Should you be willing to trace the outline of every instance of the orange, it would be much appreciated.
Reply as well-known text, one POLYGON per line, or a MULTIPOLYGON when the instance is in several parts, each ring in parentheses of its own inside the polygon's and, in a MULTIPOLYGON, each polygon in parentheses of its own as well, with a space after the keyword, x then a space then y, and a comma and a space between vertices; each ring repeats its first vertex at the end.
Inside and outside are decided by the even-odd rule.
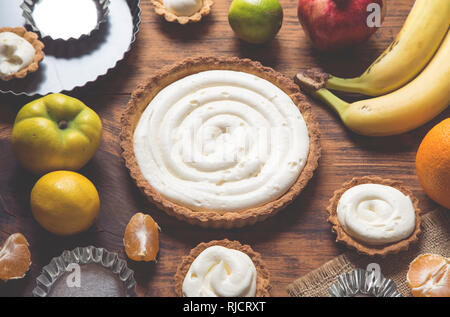
POLYGON ((140 213, 136 213, 130 220, 126 228, 124 236, 124 244, 126 253, 129 258, 136 261, 155 261, 159 250, 159 226, 153 219, 151 216, 140 213))
POLYGON ((432 128, 423 139, 419 147, 416 157, 416 171, 420 182, 424 190, 429 197, 441 205, 450 209, 450 118, 447 118, 432 128))
POLYGON ((0 280, 7 281, 11 279, 18 279, 24 277, 29 268, 31 264, 31 257, 30 252, 28 246, 29 246, 28 242, 24 236, 20 233, 17 233, 10 235, 3 245, 0 251, 0 280))
POLYGON ((408 285, 411 289, 411 293, 416 297, 450 297, 450 259, 436 254, 421 254, 411 262, 407 276, 408 285))
POLYGON ((98 193, 91 181, 82 175, 75 172, 67 171, 56 171, 45 175, 39 179, 33 188, 31 194, 31 207, 33 215, 37 222, 45 229, 53 234, 62 235, 71 235, 79 233, 88 229, 96 219, 98 215, 100 207, 100 201, 98 193))

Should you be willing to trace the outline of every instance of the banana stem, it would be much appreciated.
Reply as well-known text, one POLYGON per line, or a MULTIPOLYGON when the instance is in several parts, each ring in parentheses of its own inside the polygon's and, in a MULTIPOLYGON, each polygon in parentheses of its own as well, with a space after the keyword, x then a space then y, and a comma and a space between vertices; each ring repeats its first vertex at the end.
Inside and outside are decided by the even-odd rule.
POLYGON ((357 93, 361 93, 363 92, 361 84, 359 81, 359 78, 341 78, 330 75, 326 83, 326 88, 333 90, 341 91, 344 92, 357 93))
POLYGON ((323 102, 334 109, 339 115, 342 118, 345 112, 348 108, 350 104, 341 99, 329 91, 328 89, 323 88, 315 91, 310 91, 310 94, 319 100, 323 102))

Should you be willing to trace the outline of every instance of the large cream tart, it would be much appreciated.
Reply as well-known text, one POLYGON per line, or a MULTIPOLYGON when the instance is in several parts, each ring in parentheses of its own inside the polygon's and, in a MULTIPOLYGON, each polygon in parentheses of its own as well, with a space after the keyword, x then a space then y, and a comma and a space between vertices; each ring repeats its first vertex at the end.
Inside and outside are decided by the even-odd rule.
POLYGON ((306 124, 299 110, 288 95, 275 85, 266 80, 248 73, 226 70, 211 70, 188 76, 171 84, 160 91, 152 100, 143 113, 134 132, 134 149, 136 160, 143 175, 152 187, 168 199, 196 211, 212 210, 218 212, 238 211, 260 206, 281 197, 295 183, 306 163, 309 149, 309 137, 306 124))

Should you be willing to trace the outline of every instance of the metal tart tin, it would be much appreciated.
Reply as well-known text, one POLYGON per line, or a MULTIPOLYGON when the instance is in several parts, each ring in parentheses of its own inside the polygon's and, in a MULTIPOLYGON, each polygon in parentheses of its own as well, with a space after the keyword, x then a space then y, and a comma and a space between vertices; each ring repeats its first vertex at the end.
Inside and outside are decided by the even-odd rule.
POLYGON ((93 246, 87 247, 78 247, 71 251, 64 251, 61 256, 53 258, 50 263, 43 268, 41 275, 36 278, 36 286, 32 293, 34 297, 136 297, 136 282, 134 276, 134 272, 128 268, 125 260, 119 259, 117 253, 112 253, 102 248, 97 248, 93 246))
POLYGON ((40 34, 43 40, 61 40, 68 41, 82 39, 91 36, 93 32, 98 31, 102 23, 106 22, 109 11, 110 0, 24 0, 21 6, 26 23, 33 31, 40 34))
MULTIPOLYGON (((139 31, 141 9, 140 8, 140 0, 111 0, 108 7, 109 13, 106 22, 101 24, 99 30, 87 37, 77 40, 68 41, 58 40, 43 41, 46 45, 44 59, 40 64, 38 71, 22 79, 12 80, 8 82, 0 81, 0 93, 9 93, 15 95, 23 95, 35 97, 46 95, 50 93, 68 92, 92 82, 104 76, 120 62, 125 58, 126 54, 130 51, 139 31)), ((24 0, 0 0, 0 27, 26 25, 26 21, 22 14, 20 6, 24 0)))
POLYGON ((369 271, 358 268, 351 272, 339 275, 337 282, 330 286, 329 293, 332 297, 402 297, 402 294, 397 291, 397 285, 391 280, 384 277, 380 271, 378 278, 375 271, 369 271))

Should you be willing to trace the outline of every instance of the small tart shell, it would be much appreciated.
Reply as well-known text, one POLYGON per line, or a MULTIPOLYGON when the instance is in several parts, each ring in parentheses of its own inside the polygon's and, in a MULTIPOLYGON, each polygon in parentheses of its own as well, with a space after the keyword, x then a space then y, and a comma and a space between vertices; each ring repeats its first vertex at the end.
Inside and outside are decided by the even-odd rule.
POLYGON ((177 64, 167 67, 140 85, 133 93, 122 118, 122 128, 120 136, 123 151, 122 155, 133 179, 142 193, 153 203, 168 214, 188 223, 205 227, 224 228, 240 227, 262 221, 275 214, 292 202, 308 183, 318 165, 321 150, 319 138, 319 130, 318 123, 309 103, 292 80, 268 67, 263 67, 259 62, 255 62, 248 59, 230 58, 201 57, 193 59, 187 59, 177 64), (293 101, 299 109, 306 123, 309 135, 309 151, 306 163, 297 180, 286 193, 277 199, 260 206, 247 209, 237 212, 227 212, 222 214, 214 211, 194 211, 187 207, 168 200, 149 184, 140 171, 134 152, 134 132, 142 114, 152 99, 166 86, 187 76, 207 70, 234 70, 252 74, 267 80, 282 89, 293 101))
POLYGON ((222 240, 214 240, 207 243, 201 243, 190 251, 189 255, 183 257, 181 262, 174 277, 175 289, 177 296, 182 297, 182 288, 185 276, 188 272, 191 265, 196 258, 206 249, 212 246, 221 246, 240 251, 248 255, 254 264, 257 272, 257 280, 255 297, 269 297, 271 288, 270 279, 270 274, 265 265, 259 253, 254 251, 249 245, 243 245, 237 241, 231 241, 227 239, 222 240))
POLYGON ((401 181, 396 181, 389 179, 385 179, 375 176, 366 176, 362 177, 356 177, 342 185, 342 187, 334 192, 334 196, 330 199, 330 203, 327 209, 329 216, 328 220, 332 225, 332 231, 337 234, 336 242, 341 242, 348 246, 349 248, 356 249, 359 253, 371 256, 379 256, 384 257, 388 254, 397 253, 408 249, 410 244, 418 241, 418 236, 421 232, 420 226, 421 224, 420 210, 418 204, 418 200, 409 189, 402 185, 401 181), (363 184, 378 184, 390 186, 398 190, 411 199, 415 212, 415 228, 412 234, 407 238, 394 243, 378 246, 367 245, 362 242, 355 239, 347 234, 339 222, 337 214, 337 209, 338 203, 342 195, 350 188, 363 184))
POLYGON ((155 12, 159 15, 164 17, 168 22, 176 22, 182 25, 190 23, 195 23, 200 22, 202 18, 210 13, 212 5, 214 4, 214 0, 203 0, 203 4, 200 10, 195 13, 191 16, 178 16, 165 7, 162 0, 151 0, 154 7, 155 12))
POLYGON ((45 46, 38 38, 38 36, 36 33, 28 31, 23 27, 18 27, 14 28, 8 27, 0 28, 0 33, 9 32, 13 33, 23 38, 29 42, 35 49, 35 53, 33 61, 27 66, 23 68, 17 72, 10 75, 6 77, 0 79, 4 81, 8 81, 14 78, 22 78, 26 77, 28 73, 32 73, 37 71, 39 67, 39 63, 43 60, 44 56, 43 50, 45 46))

